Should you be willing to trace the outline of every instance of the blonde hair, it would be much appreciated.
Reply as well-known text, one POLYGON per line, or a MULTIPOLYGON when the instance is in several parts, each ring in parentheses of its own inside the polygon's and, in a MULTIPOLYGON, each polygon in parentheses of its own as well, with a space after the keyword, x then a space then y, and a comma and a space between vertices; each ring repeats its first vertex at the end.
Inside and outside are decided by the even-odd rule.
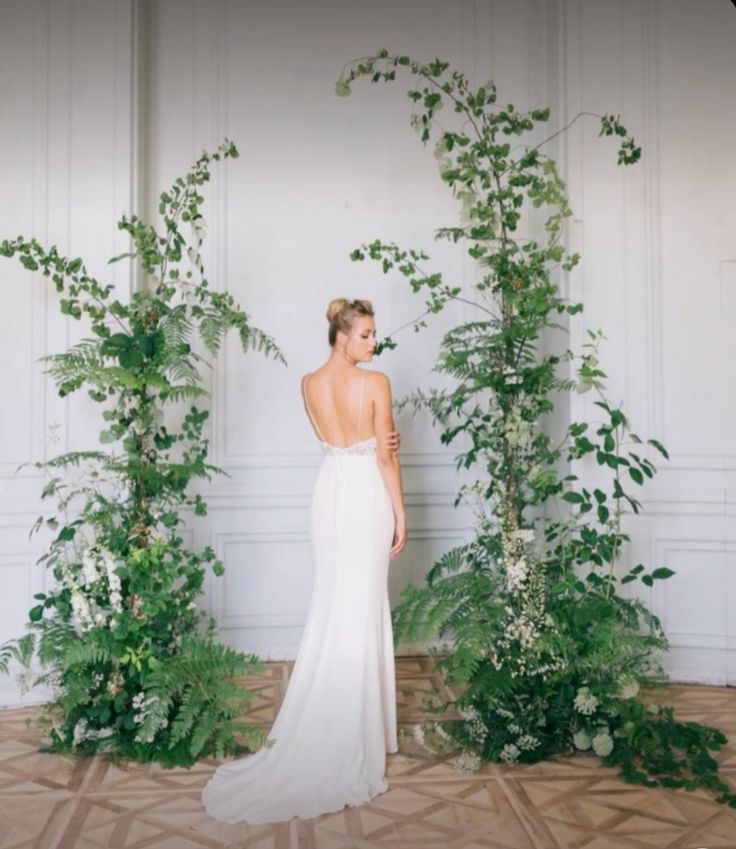
POLYGON ((371 302, 367 300, 357 299, 352 301, 345 298, 335 298, 329 302, 326 312, 326 316, 329 323, 328 338, 330 346, 334 346, 338 330, 349 334, 355 315, 366 315, 373 316, 374 312, 371 302))

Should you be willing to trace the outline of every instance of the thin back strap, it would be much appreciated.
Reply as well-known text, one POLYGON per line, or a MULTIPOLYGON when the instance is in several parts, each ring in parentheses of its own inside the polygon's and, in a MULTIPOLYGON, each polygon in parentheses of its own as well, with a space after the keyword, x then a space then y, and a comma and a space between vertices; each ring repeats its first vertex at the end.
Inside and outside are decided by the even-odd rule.
POLYGON ((365 373, 361 373, 360 387, 359 402, 357 427, 356 438, 359 438, 360 432, 360 423, 362 406, 363 392, 363 388, 365 373))
POLYGON ((309 380, 309 376, 306 376, 302 383, 302 392, 304 400, 308 415, 313 426, 321 441, 325 443, 325 441, 318 427, 310 409, 307 397, 307 392, 306 387, 309 380))

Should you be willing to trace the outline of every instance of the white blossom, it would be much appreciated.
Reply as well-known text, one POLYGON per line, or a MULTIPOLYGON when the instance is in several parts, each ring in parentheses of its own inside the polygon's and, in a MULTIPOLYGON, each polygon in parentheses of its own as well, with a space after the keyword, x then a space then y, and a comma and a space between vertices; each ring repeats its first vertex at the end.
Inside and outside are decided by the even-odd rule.
POLYGON ((588 687, 583 687, 578 689, 574 702, 575 709, 580 713, 586 715, 592 715, 595 711, 599 703, 597 698, 593 695, 588 687))
POLYGON ((203 239, 206 232, 207 226, 206 221, 202 216, 190 218, 190 224, 193 235, 197 240, 203 239))
POLYGON ((478 755, 472 752, 466 750, 451 761, 456 772, 465 773, 470 773, 477 772, 481 766, 481 761, 478 755))
POLYGON ((443 158, 447 153, 447 147, 444 135, 441 135, 435 145, 434 154, 435 159, 439 160, 443 158))
POLYGON ((72 623, 79 635, 93 626, 93 622, 92 615, 88 601, 78 590, 73 589, 71 594, 72 614, 72 623))
POLYGON ((613 751, 614 745, 614 741, 607 731, 597 733, 592 739, 592 746, 595 753, 601 757, 605 757, 613 751))
POLYGON ((77 721, 73 731, 73 744, 76 745, 87 737, 87 720, 83 717, 77 721))
POLYGON ((96 542, 96 531, 94 525, 85 522, 80 526, 78 528, 75 537, 76 540, 81 543, 82 547, 86 549, 92 548, 96 542))
POLYGON ((447 741, 450 739, 449 736, 441 724, 437 722, 434 722, 432 727, 441 739, 447 741))
POLYGON ((578 750, 583 751, 590 749, 592 744, 591 738, 587 731, 580 729, 573 736, 573 743, 578 750))
POLYGON ((98 568, 97 560, 92 550, 86 550, 82 556, 82 571, 83 583, 88 586, 92 585, 94 583, 100 578, 100 574, 98 568))
POLYGON ((619 680, 619 686, 620 688, 618 694, 619 698, 624 699, 631 699, 636 697, 639 692, 639 683, 634 677, 625 677, 619 680))
POLYGON ((195 286, 189 281, 184 280, 180 282, 180 289, 184 302, 190 307, 196 304, 197 300, 195 286))
POLYGON ((517 743, 518 747, 522 750, 532 750, 540 745, 539 739, 531 735, 527 734, 522 736, 517 739, 517 743))
POLYGON ((520 751, 516 745, 509 743, 503 747, 500 753, 500 758, 507 763, 514 763, 517 761, 520 751))
POLYGON ((507 586, 510 592, 515 592, 519 589, 526 579, 528 575, 528 565, 526 559, 522 557, 506 568, 506 578, 507 586))

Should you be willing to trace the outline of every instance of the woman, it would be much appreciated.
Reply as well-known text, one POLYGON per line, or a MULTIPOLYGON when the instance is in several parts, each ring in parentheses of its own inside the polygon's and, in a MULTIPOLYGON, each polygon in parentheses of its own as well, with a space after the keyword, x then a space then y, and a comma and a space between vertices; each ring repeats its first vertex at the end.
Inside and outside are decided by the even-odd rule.
POLYGON ((365 802, 388 789, 385 773, 385 753, 397 751, 393 636, 387 586, 388 561, 403 550, 408 536, 397 450, 400 439, 393 429, 390 383, 384 373, 358 368, 357 363, 372 358, 376 339, 373 309, 369 301, 337 298, 328 305, 330 358, 301 382, 306 411, 321 442, 323 454, 310 504, 310 527, 315 569, 312 595, 302 638, 285 697, 264 747, 247 757, 220 765, 203 790, 202 799, 209 814, 227 822, 267 823, 285 821, 296 815, 305 819, 365 802))

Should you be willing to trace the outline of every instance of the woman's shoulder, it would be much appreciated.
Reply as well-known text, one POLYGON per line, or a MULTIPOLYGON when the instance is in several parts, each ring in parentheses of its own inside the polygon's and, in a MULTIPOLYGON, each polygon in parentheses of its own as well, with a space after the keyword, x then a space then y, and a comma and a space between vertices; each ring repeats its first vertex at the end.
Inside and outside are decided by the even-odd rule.
POLYGON ((377 389, 390 386, 390 381, 387 375, 382 371, 374 369, 362 369, 362 370, 366 376, 368 383, 377 389))
POLYGON ((301 383, 303 384, 309 379, 314 377, 318 377, 324 370, 324 366, 319 366, 311 371, 304 373, 301 378, 301 383))

